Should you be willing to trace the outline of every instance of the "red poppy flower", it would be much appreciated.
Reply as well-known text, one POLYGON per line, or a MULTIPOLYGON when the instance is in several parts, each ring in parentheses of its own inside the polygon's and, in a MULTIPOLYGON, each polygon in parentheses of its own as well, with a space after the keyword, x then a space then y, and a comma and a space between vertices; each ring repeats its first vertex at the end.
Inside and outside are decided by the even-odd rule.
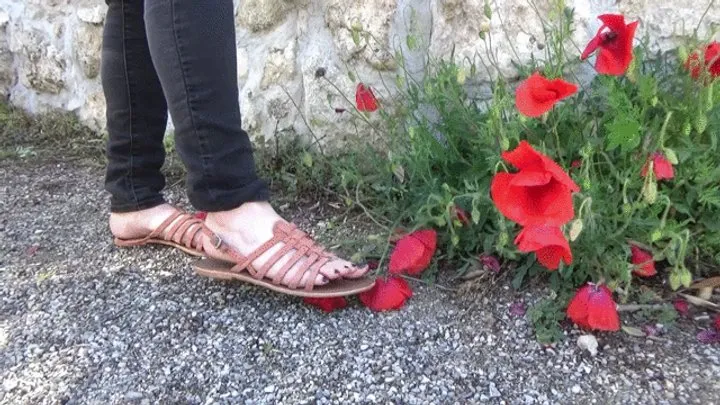
POLYGON ((559 226, 568 222, 574 215, 571 193, 580 190, 578 186, 563 170, 559 165, 546 156, 536 151, 525 141, 521 141, 515 150, 508 152, 503 152, 502 157, 520 170, 516 173, 497 173, 494 177, 491 184, 491 196, 499 211, 508 218, 524 226, 537 225, 550 225, 559 226))
POLYGON ((389 267, 390 274, 400 274, 404 272, 411 275, 416 275, 420 273, 428 267, 435 252, 437 241, 437 234, 435 230, 431 229, 427 230, 419 230, 404 236, 398 241, 390 258, 389 267))
POLYGON ((561 260, 567 265, 572 264, 572 255, 569 244, 559 227, 555 226, 532 226, 523 228, 514 241, 520 252, 534 252, 538 260, 542 265, 551 270, 557 270, 561 260))
POLYGON ((454 206, 450 208, 450 214, 452 219, 454 220, 458 220, 462 225, 466 226, 470 224, 470 218, 467 212, 461 208, 456 205, 454 205, 454 206))
POLYGON ((343 297, 316 298, 309 297, 305 297, 303 300, 305 303, 316 307, 328 313, 337 310, 345 308, 348 304, 346 299, 343 297))
POLYGON ((395 310, 400 308, 405 304, 406 300, 412 297, 412 290, 406 281, 399 277, 391 277, 386 280, 382 279, 377 279, 373 288, 358 295, 361 302, 373 311, 380 311, 395 310))
POLYGON ((717 331, 720 332, 720 314, 717 314, 714 321, 714 326, 717 331))
POLYGON ((591 54, 599 49, 595 67, 599 74, 616 75, 620 75, 624 74, 632 61, 633 55, 633 43, 635 32, 639 23, 638 21, 626 25, 624 15, 605 14, 598 17, 603 23, 593 39, 588 44, 581 56, 581 60, 585 59, 591 54))
POLYGON ((639 276, 644 277, 651 277, 657 274, 653 257, 651 253, 644 250, 635 245, 631 245, 631 261, 635 266, 633 270, 633 273, 639 276))
POLYGON ((704 64, 700 62, 701 56, 700 51, 696 51, 692 53, 686 62, 685 66, 690 72, 691 76, 695 79, 699 78, 704 67, 710 73, 711 77, 715 78, 720 76, 720 42, 714 41, 706 46, 702 52, 704 55, 704 64))
POLYGON ((198 212, 194 214, 195 218, 197 218, 201 220, 205 220, 207 216, 207 212, 201 211, 198 212))
POLYGON ((576 159, 571 162, 571 168, 574 169, 578 169, 582 167, 582 160, 580 159, 576 159))
POLYGON ((371 112, 376 111, 378 107, 377 100, 372 90, 369 86, 365 86, 362 82, 357 85, 355 97, 356 99, 357 109, 362 112, 366 111, 371 112))
POLYGON ((575 296, 571 299, 566 312, 568 317, 576 324, 582 328, 586 329, 606 331, 616 331, 620 329, 620 322, 616 304, 613 299, 611 291, 604 285, 599 286, 591 283, 588 283, 579 289, 575 296))
POLYGON ((574 84, 565 81, 560 79, 549 80, 536 72, 518 86, 516 90, 516 106, 520 113, 530 117, 538 117, 552 109, 557 102, 577 92, 578 87, 574 84))
POLYGON ((650 160, 652 160, 653 164, 653 172, 657 180, 671 179, 674 178, 674 171, 672 163, 660 152, 654 152, 648 159, 641 171, 641 176, 646 177, 650 160))

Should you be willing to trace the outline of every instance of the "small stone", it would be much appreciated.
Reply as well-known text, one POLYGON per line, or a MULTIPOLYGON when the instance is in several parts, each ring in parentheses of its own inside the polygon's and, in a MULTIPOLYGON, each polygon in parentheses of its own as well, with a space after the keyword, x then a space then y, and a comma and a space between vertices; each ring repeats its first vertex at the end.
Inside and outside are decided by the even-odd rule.
POLYGON ((16 388, 18 385, 18 380, 14 378, 7 378, 9 379, 5 379, 3 383, 3 387, 4 391, 9 392, 16 388))
POLYGON ((125 394, 125 399, 129 401, 134 401, 139 400, 143 398, 143 394, 139 392, 134 391, 130 391, 125 394))
POLYGON ((593 335, 583 335, 578 338, 577 342, 578 348, 586 350, 593 356, 597 355, 598 343, 596 339, 593 335))
POLYGON ((578 385, 574 385, 571 389, 572 393, 577 394, 581 393, 582 391, 581 387, 578 385))
POLYGON ((492 383, 492 381, 489 385, 489 394, 490 398, 497 398, 501 396, 501 395, 500 391, 496 388, 495 383, 492 383))
POLYGON ((266 387, 265 386, 264 391, 266 393, 271 393, 275 391, 276 387, 274 385, 270 385, 266 387))

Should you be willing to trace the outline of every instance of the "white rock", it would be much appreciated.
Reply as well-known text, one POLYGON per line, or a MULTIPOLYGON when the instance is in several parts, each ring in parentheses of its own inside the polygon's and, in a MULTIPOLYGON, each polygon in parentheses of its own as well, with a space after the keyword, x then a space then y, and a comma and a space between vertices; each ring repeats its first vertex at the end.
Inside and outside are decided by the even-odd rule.
POLYGON ((580 349, 587 350, 593 356, 597 355, 598 343, 596 339, 593 335, 582 335, 577 339, 577 344, 580 349))
POLYGON ((91 24, 103 24, 107 7, 101 5, 97 5, 97 6, 89 8, 79 8, 76 13, 79 19, 84 22, 91 24))
POLYGON ((246 27, 255 32, 266 30, 275 26, 281 23, 289 12, 296 7, 304 4, 303 0, 245 0, 240 2, 238 12, 238 23, 246 27))
POLYGON ((264 89, 273 84, 279 84, 290 79, 295 73, 295 63, 297 42, 293 41, 283 49, 271 49, 269 53, 265 64, 263 76, 260 87, 264 89))

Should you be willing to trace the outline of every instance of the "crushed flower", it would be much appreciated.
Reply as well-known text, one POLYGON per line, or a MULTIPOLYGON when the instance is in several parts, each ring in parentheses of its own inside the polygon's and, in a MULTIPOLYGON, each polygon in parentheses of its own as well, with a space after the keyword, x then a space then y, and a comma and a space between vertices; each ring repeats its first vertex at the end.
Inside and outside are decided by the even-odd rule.
POLYGON ((571 300, 567 309, 567 316, 576 324, 582 328, 606 331, 616 331, 620 329, 620 322, 616 304, 613 299, 611 291, 604 285, 597 285, 592 283, 588 283, 580 288, 576 294, 571 300))
POLYGON ((418 275, 428 267, 436 250, 437 240, 437 234, 435 230, 431 229, 419 230, 404 236, 398 241, 391 255, 389 263, 389 270, 391 274, 399 274, 406 273, 412 275, 418 275))
POLYGON ((400 277, 392 276, 386 280, 381 278, 377 279, 373 288, 358 295, 361 302, 367 307, 374 311, 387 311, 400 309, 412 295, 412 291, 407 281, 400 277))

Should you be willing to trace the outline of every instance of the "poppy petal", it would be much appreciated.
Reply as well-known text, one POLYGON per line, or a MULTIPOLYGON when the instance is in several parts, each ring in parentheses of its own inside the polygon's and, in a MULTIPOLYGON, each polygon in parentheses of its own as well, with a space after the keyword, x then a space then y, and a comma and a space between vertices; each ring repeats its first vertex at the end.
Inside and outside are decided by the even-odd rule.
POLYGON ((437 234, 435 230, 420 230, 402 237, 397 243, 390 258, 389 267, 390 274, 400 274, 404 272, 413 275, 417 275, 428 267, 435 252, 437 241, 437 234))
POLYGON ((517 147, 511 151, 502 152, 501 157, 508 162, 520 170, 539 170, 543 169, 543 164, 540 153, 533 148, 527 141, 523 140, 519 142, 517 147))
POLYGON ((514 166, 522 171, 528 170, 531 171, 547 171, 556 179, 574 192, 578 192, 580 188, 560 166, 549 157, 535 150, 527 141, 522 140, 514 150, 508 151, 502 153, 502 158, 510 163, 514 166))
POLYGON ((654 163, 653 168, 655 176, 658 180, 670 179, 674 178, 674 170, 672 164, 665 156, 660 153, 655 153, 653 157, 653 161, 654 163))
POLYGON ((590 326, 587 320, 588 316, 588 305, 591 286, 587 284, 580 288, 569 302, 566 312, 567 317, 574 323, 583 328, 589 329, 590 326))
POLYGON ((617 306, 612 297, 612 293, 605 285, 594 288, 591 292, 588 304, 588 322, 593 329, 605 331, 616 331, 620 329, 620 325, 619 316, 617 310, 617 306))
POLYGON ((552 109, 555 104, 560 100, 569 96, 577 91, 577 86, 560 79, 556 79, 550 80, 535 72, 517 87, 515 100, 518 111, 523 114, 530 117, 537 117, 552 109))
POLYGON ((626 29, 625 19, 623 15, 617 14, 604 14, 597 16, 599 20, 612 31, 619 33, 624 32, 626 29))
POLYGON ((652 254, 642 249, 635 245, 631 245, 631 261, 635 266, 633 270, 633 273, 639 276, 644 277, 651 277, 657 274, 654 263, 652 254))
POLYGON ((391 277, 386 280, 381 279, 377 279, 373 288, 358 295, 361 302, 367 307, 374 311, 382 311, 395 310, 401 308, 412 295, 412 291, 409 285, 404 279, 397 277, 391 277))
POLYGON ((545 185, 549 183, 552 179, 552 174, 546 172, 538 171, 525 170, 515 173, 513 178, 510 183, 511 186, 516 186, 520 187, 525 186, 536 186, 545 185))
POLYGON ((316 307, 328 313, 336 310, 345 308, 348 304, 346 298, 342 297, 317 298, 309 297, 305 297, 303 300, 305 303, 316 307))
POLYGON ((567 265, 572 264, 572 255, 569 244, 559 227, 555 226, 535 226, 524 228, 515 239, 519 252, 534 252, 542 265, 551 270, 555 270, 559 267, 561 260, 567 265))
POLYGON ((372 112, 378 109, 377 100, 372 90, 369 86, 365 86, 363 83, 359 83, 356 88, 356 104, 359 111, 364 112, 372 112))

